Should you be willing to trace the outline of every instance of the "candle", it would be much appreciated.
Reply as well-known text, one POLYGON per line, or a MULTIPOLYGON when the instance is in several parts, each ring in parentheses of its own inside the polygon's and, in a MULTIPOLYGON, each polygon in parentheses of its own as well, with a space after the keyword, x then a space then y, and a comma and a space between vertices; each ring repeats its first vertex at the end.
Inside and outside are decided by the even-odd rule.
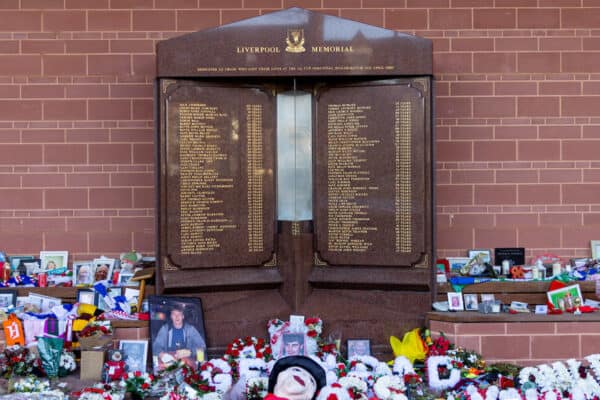
POLYGON ((509 273, 510 268, 510 264, 509 260, 503 260, 502 263, 502 275, 508 275, 509 273))
POLYGON ((552 272, 554 276, 556 276, 560 275, 561 271, 561 264, 557 262, 552 264, 552 272))

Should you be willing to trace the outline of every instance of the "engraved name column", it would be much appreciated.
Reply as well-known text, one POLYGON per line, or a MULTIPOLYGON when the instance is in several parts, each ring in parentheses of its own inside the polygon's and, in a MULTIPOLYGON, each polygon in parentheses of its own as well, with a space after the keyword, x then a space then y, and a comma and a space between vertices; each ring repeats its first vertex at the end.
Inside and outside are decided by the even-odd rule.
POLYGON ((217 250, 222 245, 214 234, 237 228, 230 217, 220 210, 223 200, 234 187, 233 178, 220 173, 216 165, 220 161, 227 160, 229 156, 225 153, 221 147, 223 140, 217 127, 219 119, 227 118, 227 114, 220 111, 218 107, 210 106, 204 103, 183 103, 179 105, 180 159, 180 198, 181 220, 180 230, 181 236, 181 254, 200 254, 217 250))
POLYGON ((248 139, 247 143, 248 203, 248 252, 262 252, 264 248, 263 231, 263 178, 264 174, 262 136, 263 129, 262 124, 262 106, 259 104, 246 104, 246 111, 247 131, 248 139))

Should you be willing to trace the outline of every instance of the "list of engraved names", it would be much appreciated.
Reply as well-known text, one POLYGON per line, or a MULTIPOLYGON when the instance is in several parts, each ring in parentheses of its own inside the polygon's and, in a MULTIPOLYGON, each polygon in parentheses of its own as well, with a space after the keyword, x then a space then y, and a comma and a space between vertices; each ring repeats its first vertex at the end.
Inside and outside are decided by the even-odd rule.
POLYGON ((216 236, 220 233, 238 228, 231 218, 225 214, 223 204, 226 197, 231 195, 234 184, 234 178, 219 171, 218 164, 228 160, 229 156, 223 149, 225 139, 217 127, 229 116, 217 107, 201 103, 181 103, 179 107, 179 131, 180 141, 179 145, 180 165, 180 203, 181 217, 180 222, 181 254, 201 254, 219 249, 222 245, 216 236))
POLYGON ((369 216, 369 195, 379 191, 379 187, 372 183, 371 173, 367 167, 367 160, 376 158, 375 148, 381 141, 377 139, 371 139, 363 134, 369 127, 367 122, 371 106, 363 106, 352 103, 340 103, 338 104, 328 104, 327 111, 327 162, 328 224, 327 228, 328 236, 328 251, 343 252, 365 252, 372 249, 373 244, 369 239, 369 233, 378 230, 377 226, 373 225, 369 216))

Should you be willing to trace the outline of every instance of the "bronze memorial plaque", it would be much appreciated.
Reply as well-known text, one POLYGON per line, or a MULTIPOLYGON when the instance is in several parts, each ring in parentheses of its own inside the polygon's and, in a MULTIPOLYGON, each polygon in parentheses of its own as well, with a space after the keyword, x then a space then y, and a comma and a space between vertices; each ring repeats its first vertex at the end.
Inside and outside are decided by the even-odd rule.
POLYGON ((166 90, 165 111, 165 123, 168 131, 166 157, 166 254, 170 262, 176 267, 185 269, 198 267, 260 265, 270 259, 274 250, 274 239, 273 118, 273 99, 267 93, 256 88, 209 86, 191 82, 179 81, 169 84, 165 81, 166 90))
POLYGON ((423 165, 425 156, 424 141, 417 138, 424 135, 424 109, 425 99, 419 88, 411 86, 407 83, 382 83, 375 83, 325 87, 317 94, 316 117, 315 210, 316 250, 321 260, 331 265, 378 265, 382 266, 413 265, 425 254, 424 207, 419 204, 424 191, 424 169, 413 167, 423 165))

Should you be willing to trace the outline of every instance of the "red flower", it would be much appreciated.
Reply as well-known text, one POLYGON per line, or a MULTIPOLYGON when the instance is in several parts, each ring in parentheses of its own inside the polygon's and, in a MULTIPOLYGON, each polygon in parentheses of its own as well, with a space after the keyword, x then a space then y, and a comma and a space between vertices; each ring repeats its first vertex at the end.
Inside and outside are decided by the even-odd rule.
POLYGON ((231 353, 232 356, 235 357, 239 357, 240 353, 239 350, 233 350, 231 353))
POLYGON ((308 325, 316 324, 320 322, 320 319, 318 318, 309 318, 305 319, 305 324, 308 325))
POLYGON ((134 374, 135 377, 139 377, 141 376, 141 372, 139 371, 135 371, 134 374))
POLYGON ((311 337, 315 337, 317 336, 317 332, 315 330, 311 330, 307 332, 307 336, 311 337))
POLYGON ((141 386, 142 389, 147 389, 151 386, 147 383, 143 383, 141 386))

